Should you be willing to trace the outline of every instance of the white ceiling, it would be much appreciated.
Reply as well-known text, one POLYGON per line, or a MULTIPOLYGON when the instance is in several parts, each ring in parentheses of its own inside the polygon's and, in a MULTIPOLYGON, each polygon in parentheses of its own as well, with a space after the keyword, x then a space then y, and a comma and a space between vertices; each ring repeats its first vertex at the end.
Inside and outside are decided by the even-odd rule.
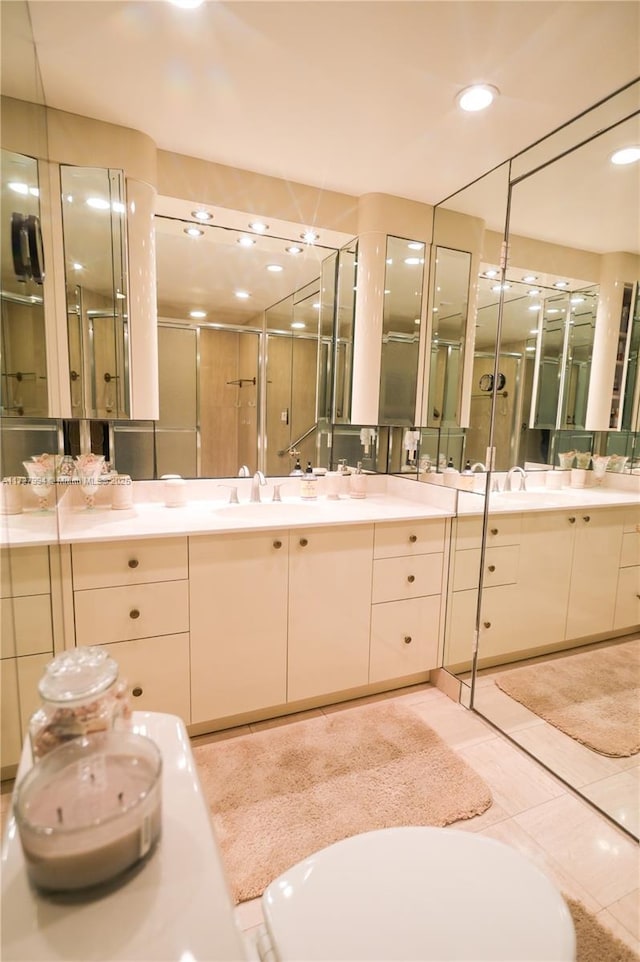
MULTIPOLYGON (((188 12, 160 0, 30 0, 29 7, 47 105, 145 131, 160 148, 355 195, 378 191, 434 204, 640 74, 640 4, 626 0, 540 0, 445 0, 288 0, 211 0, 188 12), (465 85, 480 81, 496 84, 502 95, 484 114, 464 114, 456 108, 455 96, 465 85)), ((12 80, 2 77, 6 94, 22 95, 6 86, 12 80)))

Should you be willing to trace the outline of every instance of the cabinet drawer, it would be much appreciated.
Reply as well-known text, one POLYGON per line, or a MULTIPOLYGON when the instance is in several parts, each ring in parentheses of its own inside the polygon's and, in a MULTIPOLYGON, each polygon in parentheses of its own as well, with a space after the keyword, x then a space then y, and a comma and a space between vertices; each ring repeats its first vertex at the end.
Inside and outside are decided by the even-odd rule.
POLYGON ((75 589, 84 589, 180 580, 188 578, 188 555, 186 538, 164 538, 130 541, 80 544, 72 546, 73 581, 75 589))
POLYGON ((631 566, 620 569, 618 580, 614 621, 614 629, 633 627, 640 624, 640 566, 631 566))
MULTIPOLYGON (((516 583, 517 579, 518 562, 520 550, 518 544, 501 547, 487 547, 484 560, 483 585, 487 587, 498 585, 516 583)), ((456 551, 454 562, 453 591, 471 589, 477 586, 479 578, 480 557, 481 553, 480 548, 456 551)))
POLYGON ((386 558, 402 556, 410 556, 428 553, 443 552, 444 548, 445 520, 424 520, 387 524, 376 524, 374 536, 374 558, 386 558))
POLYGON ((443 555, 441 553, 375 560, 373 565, 373 583, 372 600, 374 604, 395 600, 437 594, 441 592, 443 555))
POLYGON ((163 583, 88 590, 74 593, 77 644, 86 645, 99 644, 160 635, 181 633, 189 630, 188 581, 172 581, 163 583))
POLYGON ((33 547, 3 548, 0 552, 0 588, 2 597, 33 595, 50 593, 49 552, 47 546, 35 546, 33 547))
MULTIPOLYGON (((522 515, 518 513, 507 515, 490 515, 488 519, 487 532, 487 546, 515 545, 520 543, 522 522, 522 515)), ((474 516, 472 517, 458 517, 454 522, 452 529, 452 545, 456 550, 480 547, 482 536, 482 517, 474 516)))
POLYGON ((45 594, 33 596, 19 597, 11 599, 1 599, 0 604, 0 621, 1 625, 0 648, 2 658, 53 652, 53 639, 50 595, 45 594))
POLYGON ((186 723, 190 724, 189 634, 183 633, 113 643, 105 647, 118 664, 120 677, 126 684, 132 710, 164 712, 177 715, 186 723))
POLYGON ((622 546, 620 560, 620 567, 627 567, 640 565, 640 530, 636 532, 635 528, 631 531, 624 531, 622 539, 622 546))
POLYGON ((426 597, 390 602, 374 606, 372 612, 369 681, 371 683, 402 677, 419 672, 434 669, 438 664, 440 601, 439 596, 426 597))

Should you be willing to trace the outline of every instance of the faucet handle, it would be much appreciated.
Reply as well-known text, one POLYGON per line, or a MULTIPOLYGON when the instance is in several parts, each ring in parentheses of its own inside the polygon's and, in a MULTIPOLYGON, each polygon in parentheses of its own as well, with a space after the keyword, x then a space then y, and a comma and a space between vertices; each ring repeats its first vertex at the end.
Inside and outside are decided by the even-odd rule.
POLYGON ((284 482, 273 484, 273 493, 272 502, 281 502, 282 500, 280 490, 284 482))
POLYGON ((236 485, 220 484, 219 483, 218 487, 229 489, 230 493, 229 498, 229 504, 239 504, 238 489, 236 485))

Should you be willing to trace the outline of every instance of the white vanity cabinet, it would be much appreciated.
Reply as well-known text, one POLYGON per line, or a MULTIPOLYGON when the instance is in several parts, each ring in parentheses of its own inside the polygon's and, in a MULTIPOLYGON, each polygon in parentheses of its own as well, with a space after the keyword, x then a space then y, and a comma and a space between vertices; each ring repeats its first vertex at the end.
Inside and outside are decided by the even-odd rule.
POLYGON ((369 673, 369 646, 374 526, 366 524, 297 529, 290 532, 289 565, 288 665, 287 700, 292 701, 367 685, 369 673))
POLYGON ((614 629, 631 628, 640 624, 640 508, 632 508, 625 512, 618 578, 614 619, 614 629))
MULTIPOLYGON (((513 624, 518 615, 518 575, 520 560, 521 517, 520 513, 500 516, 489 516, 482 575, 483 579, 482 607, 479 639, 481 657, 492 657, 509 650, 513 645, 513 624)), ((460 516, 454 523, 452 537, 445 656, 445 665, 469 664, 472 656, 475 631, 478 596, 477 586, 480 574, 482 529, 483 519, 478 516, 460 516)))
POLYGON ((581 638, 613 629, 619 569, 623 535, 625 508, 582 509, 567 512, 568 522, 574 530, 573 558, 565 635, 565 639, 581 638))
POLYGON ((191 638, 191 685, 192 723, 199 723, 285 703, 287 698, 287 658, 288 556, 289 533, 285 532, 254 532, 193 537, 189 539, 191 638))
POLYGON ((189 606, 187 537, 125 541, 81 543, 71 547, 76 645, 106 645, 119 665, 121 677, 125 680, 135 709, 167 712, 179 715, 186 723, 190 723, 189 606))
POLYGON ((3 770, 8 770, 19 762, 23 737, 30 716, 39 704, 37 685, 48 662, 53 657, 54 639, 49 550, 47 546, 26 546, 0 550, 0 604, 1 632, 0 636, 1 734, 0 750, 3 770))
POLYGON ((369 682, 374 683, 438 668, 441 635, 440 615, 445 549, 445 522, 442 520, 375 524, 369 671, 369 682))

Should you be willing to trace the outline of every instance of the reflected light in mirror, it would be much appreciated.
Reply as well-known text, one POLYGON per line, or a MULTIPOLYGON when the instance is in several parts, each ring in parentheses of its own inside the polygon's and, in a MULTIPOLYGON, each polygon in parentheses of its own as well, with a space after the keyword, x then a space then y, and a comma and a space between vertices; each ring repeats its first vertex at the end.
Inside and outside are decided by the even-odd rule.
POLYGON ((640 146, 632 146, 615 151, 611 158, 611 162, 616 165, 627 165, 640 160, 640 146))

